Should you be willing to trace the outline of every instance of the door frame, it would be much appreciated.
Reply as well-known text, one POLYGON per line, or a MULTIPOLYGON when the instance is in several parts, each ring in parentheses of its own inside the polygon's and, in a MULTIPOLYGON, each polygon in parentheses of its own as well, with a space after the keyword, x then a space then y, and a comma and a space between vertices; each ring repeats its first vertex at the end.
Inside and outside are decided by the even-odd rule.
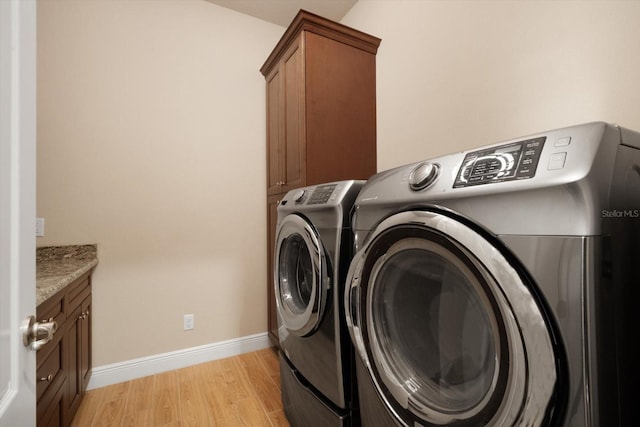
POLYGON ((29 350, 23 345, 22 330, 22 320, 35 313, 35 214, 36 164, 36 0, 8 0, 0 2, 0 292, 0 409, 0 427, 19 426, 31 427, 36 425, 35 352, 29 350))

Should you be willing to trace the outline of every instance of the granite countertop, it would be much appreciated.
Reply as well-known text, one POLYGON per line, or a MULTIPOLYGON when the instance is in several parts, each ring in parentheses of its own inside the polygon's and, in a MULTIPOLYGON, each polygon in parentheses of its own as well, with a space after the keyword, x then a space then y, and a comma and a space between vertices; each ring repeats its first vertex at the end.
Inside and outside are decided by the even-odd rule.
POLYGON ((40 304, 72 282, 83 274, 95 267, 98 263, 97 254, 97 245, 82 245, 60 246, 41 247, 36 249, 36 306, 40 304))

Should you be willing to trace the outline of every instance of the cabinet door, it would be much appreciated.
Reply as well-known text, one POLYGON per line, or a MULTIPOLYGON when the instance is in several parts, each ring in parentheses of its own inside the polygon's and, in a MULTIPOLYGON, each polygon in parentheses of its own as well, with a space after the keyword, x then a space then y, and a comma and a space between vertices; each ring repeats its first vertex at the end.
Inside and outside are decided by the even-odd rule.
POLYGON ((80 368, 81 390, 81 394, 84 395, 86 389, 91 375, 91 358, 92 354, 91 347, 92 338, 91 331, 92 320, 91 311, 91 295, 85 298, 81 306, 82 312, 81 316, 80 347, 80 368))
POLYGON ((284 54, 281 66, 281 78, 283 89, 282 95, 284 102, 283 110, 284 130, 282 141, 283 146, 282 169, 282 183, 281 192, 286 192, 305 185, 305 131, 306 127, 305 120, 305 89, 304 66, 304 40, 300 35, 284 54))
POLYGON ((376 98, 375 55, 353 47, 334 39, 311 32, 305 32, 305 64, 306 136, 305 140, 307 161, 305 171, 306 185, 310 185, 339 180, 354 179, 367 179, 376 172, 376 98))
POLYGON ((268 311, 268 327, 269 337, 273 345, 279 346, 278 327, 277 315, 273 277, 274 253, 276 229, 277 217, 277 206, 284 195, 268 196, 267 205, 268 240, 267 245, 267 281, 268 311))
POLYGON ((45 407, 45 405, 39 402, 38 404, 37 427, 61 427, 69 424, 65 423, 64 412, 64 391, 66 384, 62 382, 62 384, 53 395, 52 399, 48 400, 45 407), (41 406, 45 409, 41 412, 41 406))
POLYGON ((65 360, 67 351, 66 340, 64 337, 64 331, 58 331, 54 336, 54 340, 39 350, 36 356, 37 361, 36 380, 37 406, 37 426, 63 426, 64 409, 63 407, 64 397, 64 392, 66 389, 66 367, 65 360))
POLYGON ((43 401, 45 406, 49 404, 44 401, 52 394, 52 390, 56 390, 64 380, 65 376, 65 365, 64 360, 65 356, 66 342, 62 338, 63 333, 55 333, 52 341, 39 350, 36 356, 36 394, 38 406, 43 401))
POLYGON ((286 51, 280 63, 266 76, 267 94, 267 195, 285 193, 290 190, 304 186, 305 156, 305 136, 304 67, 303 40, 300 36, 286 51))
POLYGON ((64 301, 63 295, 59 293, 51 297, 44 303, 37 307, 37 317, 41 323, 47 322, 52 320, 56 321, 58 328, 53 337, 53 340, 41 348, 36 355, 36 394, 38 415, 45 408, 49 406, 51 397, 66 377, 66 359, 67 345, 64 339, 65 331, 65 324, 64 301))
POLYGON ((79 407, 82 395, 82 382, 79 374, 81 361, 80 352, 82 312, 82 308, 79 304, 67 317, 65 339, 67 346, 67 390, 65 402, 66 409, 65 414, 66 421, 69 425, 79 407))
POLYGON ((283 151, 281 139, 283 124, 283 102, 281 96, 281 77, 280 70, 277 66, 266 78, 267 114, 267 194, 277 194, 282 192, 281 187, 282 178, 281 167, 281 159, 283 156, 283 151))
POLYGON ((68 379, 67 392, 67 420, 70 423, 78 409, 82 398, 84 395, 90 375, 91 357, 91 329, 90 318, 91 296, 89 293, 67 318, 67 332, 65 337, 68 347, 68 356, 67 375, 68 379))

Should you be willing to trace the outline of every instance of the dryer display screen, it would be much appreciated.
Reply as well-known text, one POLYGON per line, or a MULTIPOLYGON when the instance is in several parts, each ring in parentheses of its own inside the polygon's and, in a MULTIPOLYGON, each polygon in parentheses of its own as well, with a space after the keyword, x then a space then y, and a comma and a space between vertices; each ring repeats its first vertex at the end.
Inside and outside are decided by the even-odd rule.
POLYGON ((458 172, 453 188, 457 188, 506 181, 531 178, 535 175, 542 149, 546 140, 546 136, 527 140, 467 153, 458 172))

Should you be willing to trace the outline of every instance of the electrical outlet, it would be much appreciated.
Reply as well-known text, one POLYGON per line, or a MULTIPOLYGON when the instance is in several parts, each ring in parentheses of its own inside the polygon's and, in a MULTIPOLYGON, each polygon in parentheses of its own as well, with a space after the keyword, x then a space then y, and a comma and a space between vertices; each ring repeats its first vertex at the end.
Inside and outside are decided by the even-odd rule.
POLYGON ((44 236, 45 224, 45 219, 43 218, 36 218, 36 237, 42 237, 44 236))
POLYGON ((184 330, 190 330, 194 329, 194 314, 185 314, 184 317, 184 330))

